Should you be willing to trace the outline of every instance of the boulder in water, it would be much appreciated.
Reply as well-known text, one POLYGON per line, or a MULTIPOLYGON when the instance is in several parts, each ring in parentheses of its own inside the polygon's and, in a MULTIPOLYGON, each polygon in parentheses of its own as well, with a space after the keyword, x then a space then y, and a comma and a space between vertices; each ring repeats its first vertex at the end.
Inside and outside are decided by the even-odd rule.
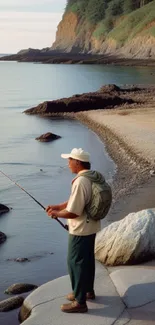
POLYGON ((15 296, 17 297, 12 297, 8 299, 4 300, 0 302, 0 312, 5 312, 18 308, 23 304, 24 298, 20 296, 15 296))
POLYGON ((35 139, 41 142, 48 142, 61 138, 60 136, 49 132, 45 134, 43 134, 40 136, 35 139))
POLYGON ((7 238, 5 234, 2 232, 0 232, 0 244, 4 242, 7 238))
POLYGON ((6 206, 2 204, 0 204, 0 214, 4 213, 9 212, 10 209, 6 206))
POLYGON ((29 262, 31 261, 27 258, 23 258, 17 257, 19 258, 10 258, 6 260, 9 261, 13 261, 21 263, 25 262, 29 262))
POLYGON ((104 264, 113 266, 118 265, 126 265, 137 264, 145 262, 150 260, 155 257, 155 209, 147 209, 135 213, 131 213, 121 220, 113 223, 106 227, 97 235, 95 249, 95 254, 97 259, 104 264))
POLYGON ((31 291, 37 288, 38 288, 38 286, 31 284, 17 283, 15 284, 14 284, 7 288, 4 293, 9 294, 18 294, 31 291))
POLYGON ((24 262, 28 262, 31 261, 27 258, 16 258, 15 261, 18 262, 22 263, 24 262))

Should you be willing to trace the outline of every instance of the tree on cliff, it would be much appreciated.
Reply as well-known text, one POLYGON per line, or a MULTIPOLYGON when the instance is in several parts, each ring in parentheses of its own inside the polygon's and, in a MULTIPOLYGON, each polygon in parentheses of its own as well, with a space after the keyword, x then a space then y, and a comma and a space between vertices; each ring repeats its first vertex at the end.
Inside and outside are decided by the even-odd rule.
POLYGON ((77 13, 81 16, 85 16, 85 11, 87 7, 90 0, 68 0, 67 3, 66 7, 66 11, 70 10, 77 13))
POLYGON ((142 7, 147 4, 153 1, 154 0, 125 0, 124 3, 124 13, 129 13, 137 9, 142 7))
POLYGON ((67 0, 66 11, 70 10, 77 13, 81 16, 83 16, 93 24, 97 24, 100 21, 110 16, 116 16, 120 15, 124 13, 129 13, 153 1, 154 0, 67 0))
POLYGON ((86 11, 86 17, 92 24, 96 24, 100 21, 105 17, 105 13, 107 6, 108 1, 106 0, 89 0, 88 5, 86 11))
POLYGON ((122 14, 123 12, 123 8, 124 0, 113 0, 112 2, 111 0, 106 11, 106 16, 118 16, 122 14))

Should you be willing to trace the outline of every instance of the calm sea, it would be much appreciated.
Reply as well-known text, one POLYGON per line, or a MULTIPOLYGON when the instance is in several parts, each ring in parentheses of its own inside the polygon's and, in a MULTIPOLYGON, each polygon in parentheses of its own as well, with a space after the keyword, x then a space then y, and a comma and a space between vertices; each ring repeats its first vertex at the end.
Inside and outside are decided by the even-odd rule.
MULTIPOLYGON (((138 68, 89 65, 48 65, 28 63, 0 62, 0 170, 7 174, 34 196, 45 206, 49 204, 55 204, 67 200, 70 190, 70 183, 73 176, 68 170, 66 161, 60 158, 61 152, 68 152, 74 147, 81 147, 90 152, 92 159, 92 168, 97 169, 103 173, 107 180, 111 181, 116 169, 115 165, 106 152, 103 144, 95 134, 78 122, 71 120, 41 118, 36 116, 28 116, 22 113, 25 109, 35 106, 41 102, 99 89, 103 84, 114 83, 118 85, 123 84, 155 84, 155 70, 151 68, 138 68), (62 138, 51 143, 38 143, 35 138, 45 132, 54 132, 62 138)), ((48 218, 43 209, 39 206, 23 192, 0 173, 0 202, 12 208, 10 212, 0 217, 0 230, 7 234, 7 241, 0 248, 0 300, 8 298, 3 291, 10 285, 18 282, 31 283, 39 285, 67 273, 66 261, 67 247, 67 232, 55 221, 48 218), (30 262, 18 263, 12 260, 20 257, 30 258, 30 262)), ((0 314, 0 325, 18 325, 18 310, 12 312, 0 314)))

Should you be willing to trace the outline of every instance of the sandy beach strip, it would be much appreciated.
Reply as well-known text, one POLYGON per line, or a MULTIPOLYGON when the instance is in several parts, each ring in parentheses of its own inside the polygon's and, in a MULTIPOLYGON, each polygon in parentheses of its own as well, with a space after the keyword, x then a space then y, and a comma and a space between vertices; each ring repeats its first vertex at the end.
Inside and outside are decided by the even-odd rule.
POLYGON ((117 166, 117 171, 112 185, 113 191, 113 206, 108 216, 109 220, 119 220, 129 213, 138 211, 143 209, 150 208, 155 206, 155 176, 151 176, 150 171, 155 169, 155 108, 151 107, 147 107, 142 109, 117 109, 90 111, 77 113, 75 114, 76 118, 95 132, 96 132, 104 143, 109 154, 116 164, 117 166))

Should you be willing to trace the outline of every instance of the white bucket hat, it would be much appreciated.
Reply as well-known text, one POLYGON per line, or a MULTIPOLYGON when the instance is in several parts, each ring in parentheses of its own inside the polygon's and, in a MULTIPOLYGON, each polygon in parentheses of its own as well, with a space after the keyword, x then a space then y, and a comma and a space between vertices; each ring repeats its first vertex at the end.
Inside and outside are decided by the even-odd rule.
POLYGON ((77 160, 85 162, 90 162, 90 156, 88 152, 86 152, 81 148, 74 148, 70 153, 66 154, 61 154, 61 157, 65 159, 71 158, 77 160))

